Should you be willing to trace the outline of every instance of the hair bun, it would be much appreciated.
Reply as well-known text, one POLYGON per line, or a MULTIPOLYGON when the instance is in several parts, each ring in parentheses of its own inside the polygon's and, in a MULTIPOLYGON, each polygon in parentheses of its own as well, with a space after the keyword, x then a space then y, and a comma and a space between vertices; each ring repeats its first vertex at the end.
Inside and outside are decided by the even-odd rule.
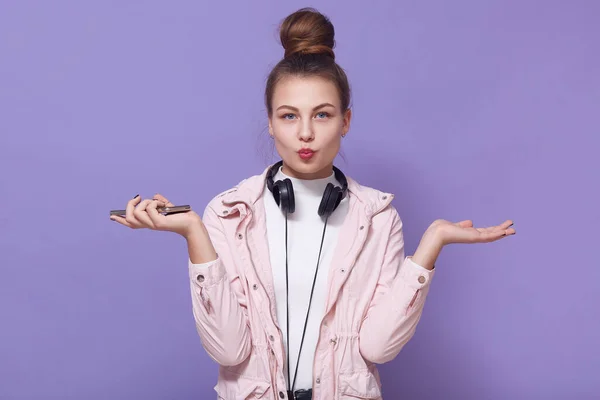
POLYGON ((333 49, 335 45, 334 36, 334 29, 333 25, 327 17, 319 12, 312 8, 303 8, 287 16, 280 26, 280 37, 281 43, 285 51, 284 58, 304 54, 325 54, 335 59, 335 55, 333 49))

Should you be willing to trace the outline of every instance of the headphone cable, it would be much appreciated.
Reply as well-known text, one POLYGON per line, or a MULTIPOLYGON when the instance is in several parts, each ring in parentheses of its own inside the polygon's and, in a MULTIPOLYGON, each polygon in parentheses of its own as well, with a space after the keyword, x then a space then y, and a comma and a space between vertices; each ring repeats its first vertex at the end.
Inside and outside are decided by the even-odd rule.
MULTIPOLYGON (((312 285, 308 308, 304 325, 302 337, 295 368, 294 379, 291 388, 291 392, 294 389, 297 376, 300 356, 304 340, 313 296, 322 250, 329 216, 327 216, 325 220, 319 252, 318 258, 312 285)), ((289 332, 289 313, 288 280, 288 243, 287 211, 286 213, 285 230, 286 265, 286 298, 287 312, 286 316, 287 324, 287 359, 288 381, 288 387, 290 380, 289 355, 290 351, 289 332)))

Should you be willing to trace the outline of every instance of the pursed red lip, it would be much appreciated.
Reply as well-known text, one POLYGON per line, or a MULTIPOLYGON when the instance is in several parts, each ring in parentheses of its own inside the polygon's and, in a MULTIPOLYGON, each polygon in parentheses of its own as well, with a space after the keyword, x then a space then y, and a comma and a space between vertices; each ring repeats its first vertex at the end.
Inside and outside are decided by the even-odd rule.
POLYGON ((298 151, 299 156, 303 159, 306 160, 311 159, 315 152, 313 150, 307 149, 302 149, 298 151))

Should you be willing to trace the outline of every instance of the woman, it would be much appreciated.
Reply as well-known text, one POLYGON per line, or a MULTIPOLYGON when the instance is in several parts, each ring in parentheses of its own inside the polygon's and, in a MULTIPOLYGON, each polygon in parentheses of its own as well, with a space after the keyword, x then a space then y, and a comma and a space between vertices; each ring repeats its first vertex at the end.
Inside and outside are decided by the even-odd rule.
POLYGON ((194 212, 164 216, 156 208, 174 205, 160 194, 144 201, 138 196, 128 202, 125 217, 110 217, 125 226, 175 232, 186 238, 189 254, 189 270, 194 316, 203 347, 220 366, 216 391, 221 399, 381 399, 381 382, 376 365, 392 360, 415 332, 434 273, 434 264, 443 246, 452 243, 490 242, 515 233, 511 221, 489 228, 474 228, 471 221, 452 222, 437 220, 426 230, 414 255, 405 258, 401 218, 391 203, 393 195, 360 185, 333 166, 342 138, 348 133, 351 119, 349 84, 346 75, 334 60, 334 27, 326 17, 312 9, 302 9, 288 16, 281 25, 280 34, 285 55, 268 77, 265 94, 270 135, 282 160, 213 198, 201 217, 194 212))

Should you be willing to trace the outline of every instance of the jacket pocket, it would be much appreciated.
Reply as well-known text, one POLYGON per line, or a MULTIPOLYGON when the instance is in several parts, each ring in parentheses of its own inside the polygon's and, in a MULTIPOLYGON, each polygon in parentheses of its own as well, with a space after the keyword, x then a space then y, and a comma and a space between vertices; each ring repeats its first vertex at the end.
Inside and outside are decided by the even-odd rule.
POLYGON ((251 377, 235 374, 231 372, 222 371, 221 375, 219 376, 217 384, 214 388, 218 395, 218 398, 224 400, 246 400, 268 398, 267 394, 271 386, 270 383, 251 377))
POLYGON ((338 400, 374 399, 373 400, 381 399, 381 393, 380 384, 374 374, 369 370, 359 370, 361 371, 342 373, 339 376, 338 391, 339 395, 338 400))

